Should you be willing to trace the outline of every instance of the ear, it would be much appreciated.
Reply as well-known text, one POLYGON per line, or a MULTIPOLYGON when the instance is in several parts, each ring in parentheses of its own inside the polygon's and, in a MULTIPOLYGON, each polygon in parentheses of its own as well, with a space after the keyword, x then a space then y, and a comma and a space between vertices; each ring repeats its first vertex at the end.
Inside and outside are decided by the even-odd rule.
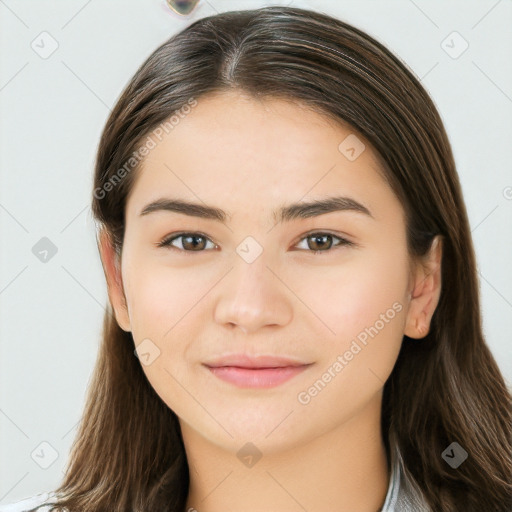
POLYGON ((120 257, 116 252, 110 236, 106 230, 102 229, 99 234, 98 240, 98 246, 100 253, 103 268, 107 284, 109 299, 115 314, 116 319, 120 327, 125 331, 130 332, 131 330, 129 316, 122 282, 120 257))
POLYGON ((441 290, 442 241, 440 236, 436 236, 426 257, 418 262, 413 277, 413 284, 410 297, 411 297, 408 309, 404 334, 411 338, 421 339, 427 335, 430 329, 431 320, 439 301, 441 290))

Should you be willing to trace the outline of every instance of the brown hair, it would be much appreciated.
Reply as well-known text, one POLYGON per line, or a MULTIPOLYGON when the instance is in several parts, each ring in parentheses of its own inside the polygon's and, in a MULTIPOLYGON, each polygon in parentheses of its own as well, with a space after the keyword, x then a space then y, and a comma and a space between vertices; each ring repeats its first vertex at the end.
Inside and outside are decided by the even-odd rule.
MULTIPOLYGON (((119 255, 123 245, 125 205, 139 166, 125 167, 150 131, 185 106, 210 93, 236 88, 257 98, 276 97, 298 102, 351 127, 369 141, 381 159, 384 175, 401 201, 406 215, 409 252, 413 258, 426 254, 435 235, 443 237, 442 292, 428 335, 419 342, 404 337, 398 360, 383 390, 382 427, 389 458, 388 434, 394 438, 403 457, 406 474, 416 483, 435 512, 509 511, 511 507, 511 394, 483 337, 475 256, 465 207, 450 144, 434 103, 411 71, 383 45, 357 28, 330 16, 298 8, 268 7, 262 9, 228 12, 198 20, 165 42, 146 60, 123 91, 106 124, 99 145, 95 170, 92 212, 119 255), (470 454, 467 460, 454 470, 440 455, 455 440, 470 454)), ((61 499, 57 504, 74 512, 184 511, 189 483, 188 467, 177 417, 151 387, 134 352, 133 336, 120 328, 107 304, 102 341, 79 428, 62 485, 56 490, 61 499)))

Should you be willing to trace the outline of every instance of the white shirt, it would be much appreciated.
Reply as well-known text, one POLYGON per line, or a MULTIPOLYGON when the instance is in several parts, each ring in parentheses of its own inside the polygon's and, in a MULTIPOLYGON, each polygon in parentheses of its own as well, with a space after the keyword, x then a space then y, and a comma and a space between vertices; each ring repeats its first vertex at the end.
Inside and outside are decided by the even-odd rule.
MULTIPOLYGON (((391 475, 387 493, 383 507, 379 512, 431 512, 431 510, 426 504, 420 492, 412 482, 407 479, 403 471, 402 459, 397 448, 392 454, 391 463, 391 475)), ((44 492, 14 503, 4 505, 0 505, 0 512, 28 512, 35 507, 48 503, 49 504, 36 510, 39 512, 50 512, 50 503, 55 496, 55 492, 44 492)))
POLYGON ((383 507, 379 512, 432 512, 424 499, 421 492, 416 485, 411 480, 407 478, 403 469, 403 460, 397 446, 395 450, 391 450, 391 475, 387 493, 383 507))

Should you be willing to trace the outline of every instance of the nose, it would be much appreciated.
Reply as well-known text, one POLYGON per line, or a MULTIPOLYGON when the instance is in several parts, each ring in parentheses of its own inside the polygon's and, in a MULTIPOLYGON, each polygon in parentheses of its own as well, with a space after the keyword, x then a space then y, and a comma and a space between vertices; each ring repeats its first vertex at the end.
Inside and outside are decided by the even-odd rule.
POLYGON ((240 258, 234 262, 234 267, 218 285, 214 316, 217 323, 231 330, 238 328, 245 334, 253 333, 264 327, 286 326, 291 321, 293 314, 290 292, 283 282, 287 282, 284 276, 279 276, 279 270, 268 268, 264 252, 254 262, 248 263, 240 258))

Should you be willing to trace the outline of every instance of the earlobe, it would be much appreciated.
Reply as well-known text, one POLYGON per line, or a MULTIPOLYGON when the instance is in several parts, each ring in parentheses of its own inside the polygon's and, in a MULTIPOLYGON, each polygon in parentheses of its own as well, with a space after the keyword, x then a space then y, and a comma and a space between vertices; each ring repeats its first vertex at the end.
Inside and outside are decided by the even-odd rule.
POLYGON ((99 233, 97 241, 107 285, 109 299, 115 314, 116 319, 120 327, 127 332, 131 331, 129 318, 122 280, 120 262, 108 232, 103 228, 99 233))
POLYGON ((414 280, 413 289, 410 294, 410 301, 405 325, 404 334, 410 338, 419 339, 423 338, 429 333, 431 321, 440 298, 441 289, 442 253, 442 242, 440 234, 434 240, 431 246, 427 259, 418 263, 414 280))

